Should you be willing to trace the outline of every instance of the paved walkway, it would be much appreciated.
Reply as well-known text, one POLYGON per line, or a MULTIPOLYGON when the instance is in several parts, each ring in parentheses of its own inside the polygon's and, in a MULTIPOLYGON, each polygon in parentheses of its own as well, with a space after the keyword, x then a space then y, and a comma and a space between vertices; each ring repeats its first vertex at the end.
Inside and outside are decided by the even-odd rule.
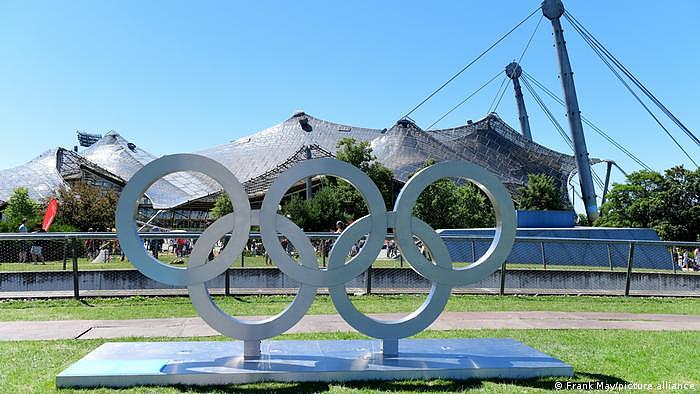
MULTIPOLYGON (((434 330, 475 329, 612 329, 700 331, 700 315, 642 314, 624 313, 579 312, 445 312, 428 328, 434 330)), ((58 321, 26 321, 0 322, 0 340, 34 340, 79 339, 134 337, 186 337, 211 336, 219 335, 198 317, 188 318, 148 319, 134 320, 80 320, 58 321)), ((339 315, 307 315, 288 332, 341 332, 354 331, 339 315)), ((405 316, 402 314, 371 315, 381 319, 390 319, 405 316)), ((245 317, 245 319, 259 319, 255 317, 245 317)))

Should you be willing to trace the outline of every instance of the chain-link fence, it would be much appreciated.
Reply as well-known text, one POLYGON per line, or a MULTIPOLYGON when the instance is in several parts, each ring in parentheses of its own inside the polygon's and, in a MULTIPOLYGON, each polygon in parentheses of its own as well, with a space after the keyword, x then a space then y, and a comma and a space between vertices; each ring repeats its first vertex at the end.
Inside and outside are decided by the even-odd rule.
MULTIPOLYGON (((517 237, 514 247, 502 268, 478 282, 456 288, 454 292, 467 293, 516 294, 589 294, 614 295, 700 296, 700 243, 633 240, 517 237)), ((115 233, 38 233, 34 234, 0 234, 0 298, 112 295, 186 294, 186 289, 165 285, 146 277, 136 270, 122 253, 115 233)), ((259 234, 251 234, 245 249, 225 273, 206 283, 213 294, 293 294, 298 288, 298 283, 285 276, 267 255, 259 234)), ((412 269, 389 234, 384 245, 370 269, 346 284, 349 292, 358 293, 427 292, 431 283, 412 269)), ((186 267, 193 247, 200 233, 142 233, 145 250, 162 262, 176 267, 186 267)), ((479 260, 491 246, 492 237, 441 235, 455 268, 465 267, 479 260)), ((331 249, 338 233, 306 233, 315 249, 319 268, 326 267, 331 249)), ((292 257, 298 259, 295 247, 281 237, 280 242, 292 257)), ((225 245, 227 239, 223 239, 211 249, 210 258, 216 256, 225 245)), ((429 259, 432 252, 416 238, 416 246, 429 259)), ((362 239, 349 252, 348 259, 362 247, 362 239)))

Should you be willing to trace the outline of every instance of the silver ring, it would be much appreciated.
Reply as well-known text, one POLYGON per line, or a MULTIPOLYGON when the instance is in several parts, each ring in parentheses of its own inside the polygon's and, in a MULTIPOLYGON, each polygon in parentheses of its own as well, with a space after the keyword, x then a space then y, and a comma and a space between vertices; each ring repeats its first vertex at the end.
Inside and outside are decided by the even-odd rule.
MULTIPOLYGON (((207 157, 191 154, 176 154, 159 158, 149 163, 134 174, 122 191, 118 203, 115 216, 115 221, 118 231, 117 235, 122 249, 133 265, 146 276, 157 281, 171 285, 180 286, 207 281, 214 278, 224 272, 241 252, 246 244, 250 227, 250 207, 247 194, 238 180, 221 164, 207 157), (206 264, 181 268, 163 263, 152 257, 145 249, 134 220, 138 207, 138 200, 153 183, 166 175, 181 171, 196 171, 211 177, 220 184, 228 195, 235 209, 233 216, 233 223, 231 240, 218 257, 206 264)), ((202 235, 208 237, 207 231, 202 235)))
MULTIPOLYGON (((377 187, 365 173, 350 164, 333 159, 323 158, 304 161, 292 167, 285 172, 279 175, 266 194, 261 207, 260 222, 260 232, 267 252, 285 274, 298 281, 320 287, 327 287, 344 282, 359 275, 370 266, 376 257, 376 253, 372 255, 374 251, 380 250, 384 242, 386 227, 386 209, 383 198, 377 187), (338 265, 327 270, 322 270, 317 267, 311 268, 299 265, 285 252, 278 240, 275 226, 277 206, 289 188, 301 179, 318 174, 333 175, 344 179, 358 189, 365 199, 369 210, 370 231, 366 241, 365 248, 343 265, 338 265)), ((343 237, 343 232, 337 242, 343 237)))
MULTIPOLYGON (((298 292, 290 305, 277 315, 260 321, 241 320, 229 315, 218 307, 212 299, 203 282, 188 286, 189 296, 197 312, 208 325, 224 335, 244 340, 253 340, 269 338, 282 334, 296 324, 305 314, 313 302, 317 291, 316 287, 302 283, 298 292)), ((278 218, 279 230, 298 249, 303 265, 309 267, 317 266, 315 252, 309 240, 300 228, 290 220, 280 215, 278 218)), ((215 234, 213 242, 204 243, 200 238, 193 250, 190 261, 196 266, 200 266, 208 257, 209 252, 216 241, 225 235, 233 222, 233 214, 228 214, 217 221, 208 228, 215 234)))
POLYGON ((515 209, 510 195, 505 187, 496 176, 473 164, 460 161, 445 161, 433 165, 418 172, 407 182, 396 200, 394 210, 396 216, 394 229, 397 244, 402 254, 420 274, 433 281, 451 285, 463 285, 476 282, 486 277, 500 267, 509 254, 515 239, 516 229, 515 209), (412 210, 421 192, 434 182, 445 177, 464 177, 477 185, 488 197, 495 211, 496 223, 494 238, 485 254, 475 262, 466 267, 457 269, 434 265, 412 247, 412 237, 414 233, 412 215, 412 210))
POLYGON ((328 158, 302 161, 280 175, 267 192, 260 211, 251 211, 247 195, 239 181, 222 165, 206 157, 189 154, 179 154, 159 158, 140 169, 124 187, 116 211, 118 238, 127 257, 145 275, 155 280, 172 285, 186 285, 194 306, 205 322, 224 335, 245 340, 257 340, 279 335, 293 326, 302 318, 312 303, 318 287, 328 287, 333 302, 338 312, 352 327, 369 336, 392 340, 412 335, 428 327, 441 313, 449 298, 452 286, 468 284, 480 280, 494 272, 505 260, 513 244, 515 235, 515 211, 508 192, 495 175, 474 164, 455 161, 442 162, 421 170, 409 180, 399 194, 393 211, 387 212, 382 196, 377 187, 365 173, 347 163, 328 158), (220 183, 234 205, 234 212, 217 220, 203 232, 195 245, 187 268, 178 268, 161 263, 146 252, 133 219, 137 211, 137 201, 158 178, 179 171, 197 171, 209 176, 220 183), (466 268, 454 269, 447 249, 437 233, 427 224, 412 215, 413 206, 421 192, 430 184, 444 177, 464 177, 478 185, 488 196, 496 212, 496 230, 494 239, 485 255, 466 268), (260 321, 239 320, 221 310, 210 297, 205 282, 225 272, 247 243, 250 224, 259 224, 267 252, 283 273, 300 283, 300 289, 293 301, 283 312, 271 318, 260 321), (345 179, 358 189, 365 199, 369 213, 352 224, 340 234, 330 253, 328 270, 319 269, 311 242, 293 222, 277 213, 278 205, 290 187, 303 178, 319 174, 327 174, 345 179), (359 312, 349 300, 345 284, 371 266, 383 245, 387 228, 394 228, 397 245, 404 257, 416 271, 432 282, 431 292, 421 307, 404 318, 392 321, 377 320, 359 312), (301 254, 301 265, 292 259, 281 246, 278 233, 288 238, 301 254), (212 246, 230 231, 232 236, 217 258, 207 261, 212 246), (420 253, 413 242, 414 236, 422 240, 432 253, 434 264, 420 253), (348 252, 357 241, 366 236, 366 241, 357 255, 345 262, 348 252))
MULTIPOLYGON (((448 301, 451 293, 451 286, 443 283, 433 282, 429 295, 421 306, 414 312, 400 319, 385 321, 372 318, 362 313, 351 303, 344 284, 328 287, 335 308, 347 323, 360 332, 372 337, 386 339, 396 339, 411 336, 427 328, 440 315, 448 301)), ((436 264, 445 268, 452 268, 448 250, 436 232, 420 219, 413 217, 413 224, 414 234, 428 246, 434 257, 436 264)), ((367 217, 363 217, 347 229, 349 238, 361 237, 369 229, 367 217)), ((329 261, 329 268, 343 262, 338 259, 329 261)), ((348 249, 341 248, 337 251, 347 253, 348 249)))

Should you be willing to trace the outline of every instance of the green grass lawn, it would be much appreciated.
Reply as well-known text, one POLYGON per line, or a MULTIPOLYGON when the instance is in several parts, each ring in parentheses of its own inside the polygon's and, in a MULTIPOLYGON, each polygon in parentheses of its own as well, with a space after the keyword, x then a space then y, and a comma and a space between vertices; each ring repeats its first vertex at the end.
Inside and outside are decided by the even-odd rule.
MULTIPOLYGON (((180 317, 193 317, 197 315, 188 297, 129 297, 125 298, 88 298, 78 301, 70 299, 36 300, 0 300, 0 321, 14 321, 21 320, 32 321, 55 320, 169 318, 180 317)), ((506 296, 484 295, 452 295, 446 307, 446 311, 532 311, 613 312, 685 314, 700 314, 700 298, 603 297, 581 296, 506 296)), ((239 316, 252 315, 272 315, 280 312, 291 302, 292 296, 223 296, 215 297, 217 304, 228 313, 239 316)), ((366 313, 407 312, 415 310, 425 299, 425 295, 363 295, 351 297, 357 308, 366 313)), ((336 311, 329 296, 317 296, 308 314, 332 314, 336 311)))
MULTIPOLYGON (((697 362, 700 357, 700 336, 674 332, 628 331, 623 330, 461 330, 441 332, 426 331, 419 337, 507 337, 514 338, 572 365, 575 371, 574 378, 546 378, 522 381, 490 380, 477 381, 422 380, 387 382, 355 382, 339 384, 317 383, 264 383, 219 387, 141 387, 119 390, 120 393, 252 393, 256 392, 279 393, 312 393, 321 392, 344 393, 412 393, 416 392, 435 393, 459 393, 471 390, 499 393, 545 392, 553 390, 557 381, 581 382, 602 381, 611 384, 642 383, 659 384, 663 382, 694 384, 697 389, 700 385, 697 362)), ((106 341, 104 340, 64 340, 59 341, 36 341, 0 342, 0 388, 6 393, 112 393, 110 389, 55 390, 55 375, 106 341)), ((278 339, 339 339, 364 338, 361 334, 345 333, 341 334, 304 334, 284 335, 278 339)), ((185 340, 225 340, 221 337, 209 338, 193 338, 185 340)), ((168 341, 173 339, 164 338, 147 341, 168 341)), ((143 341, 145 339, 123 339, 143 341)))
MULTIPOLYGON (((0 272, 37 271, 58 271, 63 270, 63 260, 35 264, 29 263, 16 263, 10 262, 0 263, 0 272)), ((90 258, 78 258, 78 267, 79 271, 90 270, 136 269, 127 259, 121 261, 119 256, 113 256, 109 262, 103 263, 92 263, 90 258)), ((275 267, 275 265, 266 263, 264 256, 245 256, 242 265, 240 256, 232 263, 231 268, 248 267, 275 267)), ((409 262, 403 262, 399 259, 376 259, 372 266, 376 268, 410 268, 409 262)), ((591 266, 569 265, 550 265, 546 269, 553 270, 587 270, 610 271, 609 267, 605 265, 591 266)), ((508 264, 506 269, 545 269, 541 263, 533 263, 531 264, 508 264)), ((164 253, 159 256, 160 261, 171 264, 176 260, 175 255, 168 253, 164 253)), ((673 269, 641 269, 635 268, 633 272, 656 272, 671 273, 673 269)), ((627 271, 626 267, 615 266, 612 270, 620 272, 627 271)), ((66 270, 72 270, 72 261, 69 257, 66 263, 66 270)), ((454 262, 453 267, 463 267, 470 263, 454 262)), ((700 272, 679 272, 679 274, 700 274, 700 272)), ((184 268, 188 259, 186 256, 184 264, 176 264, 184 268)), ((322 266, 322 258, 318 257, 319 266, 322 266)))
MULTIPOLYGON (((43 263, 24 263, 8 262, 0 263, 0 272, 37 271, 52 271, 63 270, 63 260, 47 261, 43 263)), ((122 261, 119 256, 113 256, 109 262, 101 263, 91 263, 92 260, 84 257, 78 258, 78 267, 79 271, 88 270, 113 269, 136 269, 126 258, 122 261)), ((263 256, 245 256, 242 264, 240 255, 231 265, 232 268, 249 267, 273 267, 276 265, 268 264, 263 256)), ((373 265, 375 267, 402 267, 401 262, 396 259, 377 259, 373 265)), ((165 263, 172 264, 176 259, 173 254, 164 253, 159 256, 159 260, 165 263)), ((69 258, 66 263, 66 270, 72 270, 72 260, 69 258)), ((175 264, 178 266, 185 267, 188 260, 187 256, 182 264, 175 264)), ((323 260, 319 257, 317 259, 321 267, 323 260)), ((408 263, 403 266, 408 267, 408 263)))

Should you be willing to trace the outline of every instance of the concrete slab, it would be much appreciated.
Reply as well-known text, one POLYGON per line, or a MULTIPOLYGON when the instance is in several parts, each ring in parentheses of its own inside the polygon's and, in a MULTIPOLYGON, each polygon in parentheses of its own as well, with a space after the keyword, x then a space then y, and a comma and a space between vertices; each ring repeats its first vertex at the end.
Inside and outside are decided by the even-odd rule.
POLYGON ((263 341, 261 359, 254 360, 242 359, 243 341, 219 342, 149 342, 109 343, 104 344, 59 374, 56 379, 57 387, 126 387, 140 385, 213 385, 236 384, 266 381, 326 381, 428 379, 442 378, 451 379, 487 378, 524 379, 547 376, 573 376, 573 367, 512 339, 500 338, 496 339, 402 339, 399 343, 399 357, 383 358, 378 340, 284 341, 263 341))

